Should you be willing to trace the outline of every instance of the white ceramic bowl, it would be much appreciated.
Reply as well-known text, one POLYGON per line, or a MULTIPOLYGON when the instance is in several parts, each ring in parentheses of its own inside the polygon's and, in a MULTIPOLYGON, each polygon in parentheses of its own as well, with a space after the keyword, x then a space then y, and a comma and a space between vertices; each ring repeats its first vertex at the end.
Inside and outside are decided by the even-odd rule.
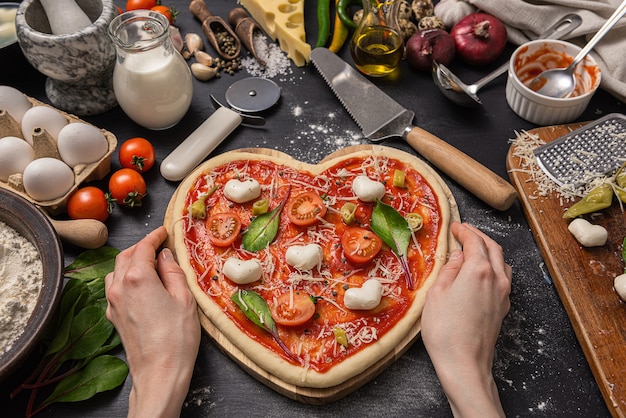
POLYGON ((577 67, 575 72, 576 88, 570 97, 564 98, 553 98, 538 93, 530 89, 525 83, 529 83, 535 76, 548 69, 568 66, 582 48, 571 43, 557 40, 536 40, 524 44, 517 48, 511 56, 506 87, 506 96, 507 102, 513 111, 525 120, 538 125, 549 125, 567 123, 574 121, 583 113, 600 84, 601 76, 600 68, 589 54, 577 67))

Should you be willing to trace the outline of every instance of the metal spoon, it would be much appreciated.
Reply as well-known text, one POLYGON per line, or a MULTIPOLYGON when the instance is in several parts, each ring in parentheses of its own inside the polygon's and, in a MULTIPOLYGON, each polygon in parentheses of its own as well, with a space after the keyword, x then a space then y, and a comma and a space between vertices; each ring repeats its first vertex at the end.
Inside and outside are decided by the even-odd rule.
POLYGON ((564 98, 569 96, 574 90, 576 83, 574 76, 574 72, 576 67, 617 22, 626 12, 626 0, 625 0, 599 30, 576 56, 568 67, 546 70, 532 80, 528 87, 542 95, 559 98, 564 98))
MULTIPOLYGON (((503 74, 508 70, 508 61, 495 70, 471 85, 467 85, 461 81, 458 77, 442 64, 433 61, 433 78, 435 83, 446 97, 457 104, 467 107, 474 106, 478 104, 482 104, 477 94, 480 89, 503 74)), ((559 39, 567 35, 582 23, 581 17, 576 14, 570 14, 565 16, 539 36, 538 39, 559 39)))

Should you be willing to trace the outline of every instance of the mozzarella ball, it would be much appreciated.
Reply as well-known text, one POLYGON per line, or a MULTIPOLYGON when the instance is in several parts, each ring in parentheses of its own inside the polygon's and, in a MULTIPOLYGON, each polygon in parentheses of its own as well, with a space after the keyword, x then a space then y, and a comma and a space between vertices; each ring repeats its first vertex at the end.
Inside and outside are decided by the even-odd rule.
POLYGON ((24 140, 20 138, 11 136, 0 139, 0 180, 6 182, 10 175, 23 172, 27 165, 35 159, 35 154, 33 148, 24 140))
POLYGON ((54 158, 45 157, 34 160, 25 168, 23 175, 24 188, 29 196, 34 199, 40 201, 54 200, 63 196, 73 187, 75 179, 72 169, 62 161, 54 158))
POLYGON ((599 225, 594 225, 582 218, 576 218, 569 224, 568 229, 580 244, 586 247, 604 246, 608 237, 608 233, 606 229, 599 225))
POLYGON ((99 160, 105 155, 108 150, 108 141, 102 132, 92 125, 86 123, 78 122, 76 123, 71 123, 63 127, 58 134, 57 143, 58 150, 61 157, 65 163, 72 167, 82 163, 87 164, 95 162, 99 160))
POLYGON ((377 279, 369 279, 364 282, 361 288, 351 288, 347 289, 344 295, 344 304, 348 309, 357 310, 368 310, 376 308, 381 301, 383 289, 382 285, 377 279))
POLYGON ((20 125, 24 115, 32 106, 32 104, 24 94, 15 88, 8 86, 0 86, 0 110, 4 110, 8 112, 17 123, 20 125))
POLYGON ((626 302, 626 273, 618 276, 614 279, 614 287, 621 299, 626 302))
POLYGON ((366 202, 374 202, 378 199, 382 199, 385 193, 385 187, 383 183, 376 181, 371 179, 365 175, 359 175, 353 180, 352 187, 354 193, 361 201, 366 202))
POLYGON ((244 203, 250 201, 259 197, 261 193, 260 184, 255 179, 249 179, 242 181, 235 179, 231 179, 224 185, 224 195, 230 200, 236 203, 244 203))
POLYGON ((316 266, 320 266, 323 259, 323 252, 321 246, 317 244, 309 244, 301 246, 297 245, 291 246, 287 249, 285 255, 287 263, 301 270, 310 270, 316 266))
POLYGON ((256 259, 242 260, 235 257, 229 257, 224 263, 222 270, 223 274, 230 280, 238 284, 246 284, 254 282, 262 278, 263 270, 261 263, 256 259))
POLYGON ((34 106, 25 113, 22 119, 21 127, 24 138, 32 145, 33 145, 32 135, 35 128, 44 129, 56 140, 60 131, 68 122, 64 115, 55 109, 47 106, 34 106))

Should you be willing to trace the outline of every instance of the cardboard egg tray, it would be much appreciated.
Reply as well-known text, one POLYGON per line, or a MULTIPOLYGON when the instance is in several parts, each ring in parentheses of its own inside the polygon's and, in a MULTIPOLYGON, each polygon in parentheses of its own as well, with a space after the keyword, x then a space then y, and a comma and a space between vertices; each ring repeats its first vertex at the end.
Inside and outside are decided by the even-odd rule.
MULTIPOLYGON (((54 215, 64 212, 69 197, 82 183, 103 179, 110 170, 111 162, 111 155, 117 146, 117 138, 109 131, 100 129, 108 142, 108 151, 101 159, 93 163, 76 165, 73 169, 75 178, 74 185, 65 195, 53 200, 45 201, 38 201, 30 197, 24 189, 21 174, 15 174, 9 177, 7 182, 0 181, 0 187, 14 191, 33 203, 46 209, 49 214, 54 215)), ((56 140, 43 129, 35 128, 33 136, 33 146, 36 158, 47 157, 60 158, 56 145, 56 140)), ((7 111, 0 109, 0 137, 13 136, 23 138, 20 126, 7 111)), ((68 123, 79 122, 87 123, 82 119, 55 108, 36 99, 28 97, 33 106, 47 106, 56 110, 66 117, 68 123)))

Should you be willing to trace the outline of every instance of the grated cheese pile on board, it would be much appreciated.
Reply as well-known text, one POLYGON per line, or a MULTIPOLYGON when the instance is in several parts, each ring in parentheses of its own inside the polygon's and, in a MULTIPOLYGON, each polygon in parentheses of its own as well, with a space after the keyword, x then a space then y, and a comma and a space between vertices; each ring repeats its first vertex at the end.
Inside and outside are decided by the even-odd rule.
POLYGON ((577 187, 571 184, 565 184, 560 186, 547 176, 544 171, 539 168, 533 151, 538 147, 547 143, 537 135, 526 131, 516 132, 516 137, 509 141, 514 147, 512 154, 514 157, 519 158, 521 169, 509 170, 513 172, 523 172, 529 176, 528 181, 533 181, 536 185, 536 189, 529 198, 534 199, 556 195, 560 200, 561 207, 566 203, 570 203, 583 197, 591 190, 601 184, 612 181, 610 176, 588 173, 583 186, 577 187))

